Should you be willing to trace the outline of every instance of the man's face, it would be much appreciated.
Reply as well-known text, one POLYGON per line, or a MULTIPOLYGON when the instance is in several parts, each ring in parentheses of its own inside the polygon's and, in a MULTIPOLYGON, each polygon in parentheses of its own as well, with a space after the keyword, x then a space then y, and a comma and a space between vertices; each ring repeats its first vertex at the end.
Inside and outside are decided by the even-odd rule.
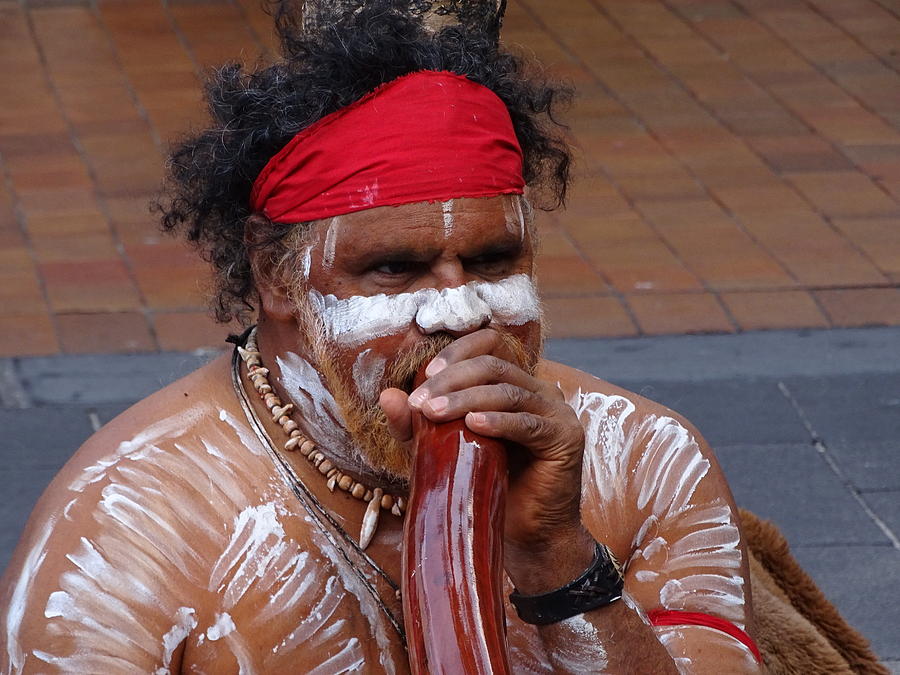
POLYGON ((522 353, 538 354, 541 342, 539 311, 533 297, 522 291, 533 271, 534 245, 517 195, 376 208, 317 222, 306 261, 309 273, 297 300, 301 333, 309 337, 305 355, 316 366, 344 410, 346 421, 371 466, 403 476, 408 458, 401 455, 386 433, 377 403, 380 390, 392 385, 409 390, 411 375, 454 338, 489 325, 511 335, 523 348, 522 353), (505 292, 503 311, 485 311, 486 304, 478 296, 488 297, 505 292), (334 311, 322 312, 322 302, 330 303, 334 311))

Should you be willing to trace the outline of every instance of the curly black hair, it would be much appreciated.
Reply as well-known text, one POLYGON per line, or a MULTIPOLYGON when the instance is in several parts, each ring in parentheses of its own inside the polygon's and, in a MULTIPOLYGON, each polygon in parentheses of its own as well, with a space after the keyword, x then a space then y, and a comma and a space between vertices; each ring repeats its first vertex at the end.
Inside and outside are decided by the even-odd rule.
POLYGON ((495 92, 507 106, 524 156, 524 177, 535 205, 547 211, 564 204, 572 157, 555 109, 570 100, 570 88, 537 77, 526 61, 498 46, 494 29, 478 30, 462 21, 432 33, 407 3, 390 0, 368 0, 341 5, 313 30, 302 30, 296 12, 275 9, 275 19, 284 57, 274 64, 249 70, 236 63, 219 68, 205 87, 212 127, 181 141, 171 153, 165 192, 155 204, 165 231, 183 233, 214 267, 216 286, 212 302, 218 321, 249 321, 257 301, 250 245, 272 261, 284 253, 288 236, 298 225, 277 224, 249 210, 251 185, 262 168, 293 136, 322 117, 353 102, 385 82, 418 70, 444 70, 461 74, 495 92), (245 236, 245 224, 251 215, 254 221, 252 245, 245 236))

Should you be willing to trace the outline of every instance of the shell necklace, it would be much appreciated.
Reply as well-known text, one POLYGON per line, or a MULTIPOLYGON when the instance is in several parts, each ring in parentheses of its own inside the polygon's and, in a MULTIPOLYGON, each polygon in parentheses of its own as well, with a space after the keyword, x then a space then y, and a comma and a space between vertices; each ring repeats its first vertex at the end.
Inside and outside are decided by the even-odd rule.
POLYGON ((359 546, 365 550, 376 533, 381 509, 387 510, 399 517, 403 516, 406 506, 406 499, 385 493, 380 487, 372 489, 339 470, 317 447, 315 443, 304 435, 296 421, 290 418, 295 406, 291 403, 283 404, 268 381, 269 370, 263 366, 256 340, 255 326, 247 336, 244 348, 238 345, 237 350, 248 371, 248 377, 276 423, 281 427, 287 437, 282 447, 287 452, 298 452, 304 457, 322 474, 330 491, 339 488, 367 504, 360 531, 359 546))

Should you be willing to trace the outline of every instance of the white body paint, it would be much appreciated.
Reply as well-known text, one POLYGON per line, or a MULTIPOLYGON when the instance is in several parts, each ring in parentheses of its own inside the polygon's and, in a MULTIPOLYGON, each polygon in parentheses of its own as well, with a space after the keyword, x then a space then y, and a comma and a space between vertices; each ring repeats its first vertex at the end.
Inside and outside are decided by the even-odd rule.
MULTIPOLYGON (((570 402, 585 429, 586 447, 593 450, 585 453, 583 507, 588 527, 593 524, 599 531, 625 521, 635 504, 645 519, 635 535, 630 559, 626 563, 626 589, 631 583, 632 597, 641 584, 657 590, 648 595, 658 597, 658 604, 667 609, 704 612, 728 620, 743 629, 746 622, 740 538, 730 507, 722 497, 693 504, 692 499, 710 475, 710 464, 689 431, 671 417, 649 415, 635 418, 635 404, 625 397, 579 392, 570 402), (662 532, 679 532, 677 540, 669 542, 662 532)), ((668 628, 654 629, 682 672, 690 672, 690 657, 681 653, 684 636, 699 627, 680 627, 675 633, 668 628)), ((743 645, 723 632, 706 629, 710 633, 708 640, 727 650, 743 645)))
POLYGON ((312 654, 328 655, 315 672, 343 672, 361 668, 374 638, 388 649, 379 656, 388 672, 398 671, 390 644, 397 639, 385 616, 359 585, 347 589, 344 581, 356 578, 345 560, 297 514, 301 509, 252 432, 221 407, 199 405, 156 424, 88 467, 69 489, 78 498, 72 513, 100 525, 96 537, 67 539, 68 529, 54 530, 62 511, 46 522, 20 570, 3 623, 6 649, 0 661, 0 672, 23 670, 72 673, 127 672, 169 673, 173 667, 173 656, 187 639, 193 655, 211 659, 205 672, 294 672, 296 663, 312 654), (50 552, 65 563, 58 579, 48 578, 42 569, 50 552), (262 654, 250 646, 263 634, 273 642, 262 654), (342 630, 352 625, 358 636, 347 636, 342 630))
POLYGON ((237 629, 232 618, 227 612, 217 615, 214 624, 210 626, 206 632, 206 638, 211 641, 216 641, 229 635, 237 629))
POLYGON ((459 287, 439 290, 430 288, 414 292, 391 295, 357 296, 341 299, 311 289, 308 296, 316 313, 322 320, 329 338, 349 347, 357 346, 373 339, 395 334, 407 329, 414 321, 425 334, 446 330, 463 331, 479 327, 492 321, 500 325, 519 325, 540 319, 540 305, 534 284, 528 275, 522 274, 509 277, 498 282, 473 282, 459 287))
POLYGON ((7 659, 12 671, 20 671, 24 663, 24 655, 19 643, 18 634, 26 611, 27 603, 35 577, 47 554, 47 544, 55 524, 54 519, 50 519, 45 524, 36 542, 27 556, 21 572, 14 587, 10 604, 7 611, 6 626, 7 659))
MULTIPOLYGON (((305 516, 250 429, 221 402, 191 406, 181 414, 160 420, 85 467, 66 487, 59 509, 33 530, 30 549, 14 577, 4 627, 8 668, 68 672, 169 672, 184 640, 207 672, 291 672, 311 654, 328 655, 311 672, 404 672, 405 662, 397 635, 345 559, 305 516), (65 507, 76 521, 97 523, 97 535, 75 537, 62 512, 65 507), (61 570, 50 575, 45 561, 50 554, 61 570)), ((657 598, 668 608, 704 611, 745 625, 739 542, 730 509, 722 499, 691 505, 690 501, 711 477, 711 466, 688 431, 671 417, 636 416, 634 403, 623 397, 581 392, 570 401, 585 429, 584 520, 596 533, 616 522, 634 522, 634 507, 639 504, 644 524, 635 533, 627 574, 631 594, 657 598), (673 528, 682 534, 670 541, 673 528)), ((516 673, 548 673, 558 666, 574 672, 597 672, 606 668, 614 644, 588 614, 563 622, 564 642, 549 656, 535 627, 521 624, 507 604, 511 661, 516 673)), ((318 415, 334 436, 343 433, 335 403, 307 362, 290 353, 279 361, 285 386, 292 386, 303 414, 318 415)), ((749 668, 753 658, 742 644, 717 631, 693 626, 654 629, 683 673, 692 667, 684 647, 687 637, 701 630, 707 643, 749 668)), ((640 611, 637 601, 625 595, 627 604, 640 611)))
POLYGON ((607 652, 603 644, 597 627, 585 619, 583 615, 577 615, 561 622, 558 627, 559 631, 564 633, 564 637, 559 641, 560 646, 551 657, 555 665, 564 672, 584 674, 607 672, 608 664, 607 652))
POLYGON ((195 609, 188 607, 179 607, 176 613, 176 618, 175 623, 172 627, 163 637, 163 663, 161 667, 155 671, 155 675, 164 675, 170 672, 170 665, 172 656, 177 648, 197 626, 198 621, 195 615, 195 609))

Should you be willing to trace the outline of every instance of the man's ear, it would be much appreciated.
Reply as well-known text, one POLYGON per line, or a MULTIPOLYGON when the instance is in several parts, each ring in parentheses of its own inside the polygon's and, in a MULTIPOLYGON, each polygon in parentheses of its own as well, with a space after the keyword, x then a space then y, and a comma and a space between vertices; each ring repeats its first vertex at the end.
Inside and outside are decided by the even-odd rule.
POLYGON ((260 247, 262 237, 267 233, 271 232, 272 226, 263 215, 254 214, 247 218, 244 230, 244 243, 247 249, 254 281, 261 305, 260 310, 273 319, 279 321, 289 321, 293 319, 293 305, 289 298, 287 287, 283 280, 270 273, 272 262, 265 254, 264 247, 260 247))
POLYGON ((290 321, 294 319, 293 304, 289 299, 286 290, 281 286, 276 286, 263 282, 257 281, 257 290, 261 305, 260 310, 265 313, 269 317, 278 321, 290 321))

